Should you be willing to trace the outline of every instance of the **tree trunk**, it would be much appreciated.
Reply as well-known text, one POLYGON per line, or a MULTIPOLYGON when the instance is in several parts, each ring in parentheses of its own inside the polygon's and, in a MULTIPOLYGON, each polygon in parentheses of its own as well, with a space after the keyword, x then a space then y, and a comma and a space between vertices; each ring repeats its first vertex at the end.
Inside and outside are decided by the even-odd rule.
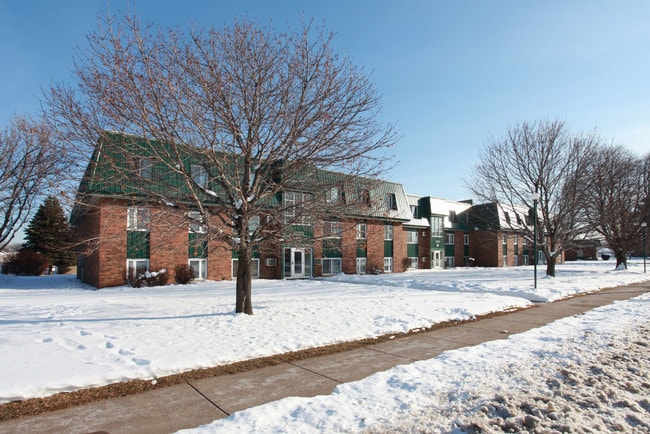
POLYGON ((616 269, 620 269, 620 268, 622 264, 623 268, 627 270, 627 259, 626 252, 618 249, 614 249, 614 251, 616 259, 616 269))
POLYGON ((546 252, 545 251, 545 256, 547 264, 546 265, 546 275, 548 276, 555 277, 556 273, 555 268, 556 270, 556 257, 546 252))
POLYGON ((253 314, 251 294, 252 294, 252 271, 251 267, 252 263, 251 258, 251 251, 248 249, 238 249, 238 263, 236 287, 236 313, 244 313, 249 315, 253 314))

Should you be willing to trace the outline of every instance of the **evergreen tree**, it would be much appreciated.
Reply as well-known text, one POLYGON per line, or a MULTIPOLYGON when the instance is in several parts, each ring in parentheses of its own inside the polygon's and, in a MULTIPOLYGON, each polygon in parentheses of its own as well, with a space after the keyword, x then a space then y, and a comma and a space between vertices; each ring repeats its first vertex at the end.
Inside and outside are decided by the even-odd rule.
POLYGON ((50 263, 58 268, 61 273, 66 272, 75 262, 75 254, 71 249, 74 238, 73 231, 68 223, 61 205, 56 197, 49 196, 39 208, 25 231, 26 237, 26 243, 25 247, 38 252, 44 255, 49 259, 50 263))

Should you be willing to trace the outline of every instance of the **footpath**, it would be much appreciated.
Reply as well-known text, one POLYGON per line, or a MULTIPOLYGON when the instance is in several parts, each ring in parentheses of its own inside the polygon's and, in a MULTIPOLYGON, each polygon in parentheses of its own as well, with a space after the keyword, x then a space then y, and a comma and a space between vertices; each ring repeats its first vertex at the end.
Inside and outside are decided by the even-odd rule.
POLYGON ((640 283, 609 289, 556 302, 540 304, 528 309, 404 337, 344 352, 266 367, 252 371, 203 379, 135 395, 100 401, 72 408, 0 422, 0 433, 170 433, 181 429, 196 427, 227 416, 238 411, 290 396, 312 396, 330 394, 338 384, 359 380, 377 372, 389 369, 395 366, 435 357, 445 351, 478 344, 488 341, 507 338, 511 334, 521 333, 547 324, 561 318, 573 316, 616 301, 629 299, 650 291, 650 280, 640 283))

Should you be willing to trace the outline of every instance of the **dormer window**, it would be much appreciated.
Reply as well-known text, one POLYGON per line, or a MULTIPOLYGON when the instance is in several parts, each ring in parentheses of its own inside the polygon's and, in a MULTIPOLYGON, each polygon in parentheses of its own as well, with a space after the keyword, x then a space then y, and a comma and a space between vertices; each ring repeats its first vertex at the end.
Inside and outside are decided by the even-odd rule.
POLYGON ((456 222, 456 212, 452 210, 452 211, 449 212, 449 221, 452 222, 456 222))
POLYGON ((398 209, 396 199, 396 195, 393 193, 388 193, 387 196, 387 206, 389 210, 396 210, 398 209))
POLYGON ((200 165, 192 164, 190 170, 191 168, 191 178, 199 187, 203 188, 207 188, 208 179, 208 175, 207 171, 204 167, 200 165))
POLYGON ((419 207, 415 205, 411 205, 410 208, 412 216, 412 218, 416 219, 419 218, 418 208, 419 207))

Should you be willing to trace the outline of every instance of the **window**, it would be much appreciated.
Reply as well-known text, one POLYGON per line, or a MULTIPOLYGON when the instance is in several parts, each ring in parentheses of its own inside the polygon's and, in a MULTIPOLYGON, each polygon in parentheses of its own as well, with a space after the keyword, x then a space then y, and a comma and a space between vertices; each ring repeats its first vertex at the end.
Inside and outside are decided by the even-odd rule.
POLYGON ((193 164, 191 166, 191 175, 192 179, 199 187, 203 188, 207 188, 208 179, 208 175, 207 171, 204 166, 193 164))
POLYGON ((205 280, 207 273, 207 259, 201 258, 194 259, 189 259, 188 264, 194 271, 194 278, 200 280, 205 280))
POLYGON ((150 227, 150 212, 148 208, 129 207, 127 211, 127 231, 149 231, 150 227))
POLYGON ((504 247, 507 245, 507 234, 503 234, 502 237, 502 243, 504 247))
POLYGON ((506 222, 509 224, 511 223, 509 212, 505 211, 504 213, 506 222))
POLYGON ((134 280, 139 276, 144 274, 149 271, 149 259, 127 259, 127 267, 126 265, 127 273, 127 280, 130 282, 134 280))
POLYGON ((443 221, 443 217, 431 217, 431 236, 434 237, 442 237, 443 235, 443 230, 444 226, 443 221))
POLYGON ((417 269, 418 267, 418 258, 416 257, 409 257, 408 259, 408 263, 407 268, 410 269, 417 269))
POLYGON ((417 230, 408 230, 407 233, 407 244, 418 244, 418 234, 417 230))
POLYGON ((333 203, 338 203, 339 201, 339 191, 338 187, 330 187, 326 192, 326 202, 333 203))
POLYGON ((365 206, 369 206, 370 204, 370 194, 369 190, 362 190, 360 193, 360 204, 365 206))
MULTIPOLYGON (((259 258, 252 258, 251 261, 251 269, 252 267, 251 276, 253 278, 259 278, 259 258)), ((237 276, 238 266, 238 259, 232 259, 232 276, 233 278, 237 276)))
POLYGON ((284 210, 283 212, 285 223, 307 225, 311 224, 310 216, 305 212, 303 203, 311 201, 312 195, 307 193, 291 192, 284 192, 284 210))
POLYGON ((398 209, 396 199, 396 195, 393 193, 388 193, 387 196, 387 208, 390 210, 396 210, 398 209))
POLYGON ((341 273, 341 258, 324 258, 321 260, 322 264, 322 275, 332 275, 341 273))
POLYGON ((367 235, 367 227, 365 223, 359 223, 358 225, 357 223, 356 234, 356 239, 361 240, 365 240, 367 235))
POLYGON ((449 213, 449 221, 452 222, 456 222, 456 212, 452 210, 449 213))
POLYGON ((453 245, 455 244, 454 235, 453 233, 445 233, 445 244, 448 245, 453 245))
POLYGON ((529 256, 525 254, 522 257, 523 261, 523 265, 529 265, 529 256))
POLYGON ((203 224, 204 220, 200 212, 196 211, 188 211, 188 216, 191 220, 191 221, 188 227, 190 233, 198 233, 203 234, 207 233, 207 227, 203 224))
POLYGON ((418 206, 414 205, 410 205, 410 207, 412 218, 416 219, 419 218, 418 206))
POLYGON ((503 255, 503 265, 504 267, 508 266, 508 262, 507 258, 508 259, 507 255, 503 255))
POLYGON ((389 241, 393 240, 393 226, 391 225, 384 225, 384 239, 385 241, 389 241))
POLYGON ((273 267, 277 266, 277 258, 267 258, 266 261, 266 266, 269 267, 273 267))
POLYGON ((391 257, 384 257, 384 272, 387 273, 391 273, 393 270, 393 258, 391 257))
POLYGON ((367 258, 363 257, 364 258, 357 258, 356 261, 356 273, 359 274, 366 274, 367 264, 367 258))
POLYGON ((445 268, 454 268, 455 266, 454 257, 452 256, 446 256, 445 259, 445 268))
POLYGON ((340 222, 332 221, 324 221, 323 224, 323 237, 336 238, 340 238, 342 233, 341 226, 340 222))
POLYGON ((248 223, 248 229, 249 233, 251 233, 258 229, 260 225, 260 217, 258 216, 251 216, 248 223))
POLYGON ((463 237, 464 245, 467 246, 470 244, 469 239, 469 234, 464 234, 463 237))
POLYGON ((144 179, 152 179, 153 171, 153 163, 152 159, 148 158, 144 158, 136 161, 136 170, 138 176, 144 179))

